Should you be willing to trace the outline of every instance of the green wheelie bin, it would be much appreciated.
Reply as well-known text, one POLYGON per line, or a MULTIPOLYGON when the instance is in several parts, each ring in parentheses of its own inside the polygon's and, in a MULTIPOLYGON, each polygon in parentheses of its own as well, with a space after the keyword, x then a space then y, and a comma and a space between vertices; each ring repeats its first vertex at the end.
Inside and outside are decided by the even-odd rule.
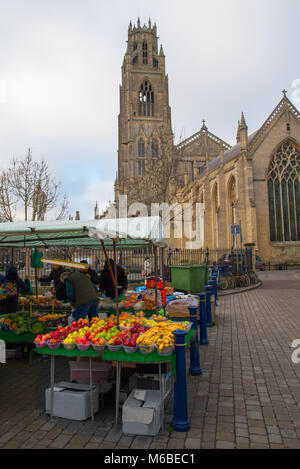
POLYGON ((184 265, 182 266, 170 266, 171 272, 171 283, 174 290, 183 291, 194 294, 205 291, 205 287, 208 283, 209 279, 209 270, 207 265, 184 265))

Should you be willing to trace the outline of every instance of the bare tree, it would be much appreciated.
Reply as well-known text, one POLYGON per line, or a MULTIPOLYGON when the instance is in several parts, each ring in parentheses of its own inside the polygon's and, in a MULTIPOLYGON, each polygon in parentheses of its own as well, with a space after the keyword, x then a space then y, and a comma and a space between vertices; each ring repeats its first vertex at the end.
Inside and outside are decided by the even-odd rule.
POLYGON ((8 173, 4 171, 0 177, 0 218, 1 222, 12 222, 14 218, 16 210, 16 200, 11 193, 10 188, 9 177, 8 173))
POLYGON ((65 193, 62 200, 60 203, 60 210, 56 217, 56 220, 62 220, 67 218, 68 216, 68 211, 70 203, 68 198, 66 194, 65 193))
MULTIPOLYGON (((159 157, 155 158, 149 159, 147 167, 145 167, 145 174, 134 179, 129 182, 127 196, 130 204, 137 202, 143 203, 147 207, 149 214, 151 209, 151 204, 166 204, 173 207, 180 206, 184 203, 193 202, 190 185, 184 185, 184 157, 183 150, 179 147, 173 145, 173 141, 161 131, 159 138, 160 142, 159 157)), ((176 217, 176 211, 172 210, 172 218, 176 217)))
POLYGON ((31 153, 29 149, 25 157, 21 160, 13 159, 11 166, 7 171, 8 175, 9 187, 12 194, 23 202, 24 206, 24 213, 25 221, 29 220, 28 219, 28 210, 34 193, 35 187, 34 185, 36 168, 36 163, 33 162, 31 153))
POLYGON ((22 159, 14 159, 7 171, 2 173, 0 192, 0 215, 2 214, 5 219, 12 221, 14 217, 11 207, 21 202, 24 208, 24 218, 26 222, 30 218, 34 221, 43 221, 48 211, 55 208, 60 204, 60 208, 56 219, 62 219, 66 217, 69 204, 68 198, 65 194, 59 203, 61 183, 56 181, 45 160, 38 161, 34 161, 29 148, 26 156, 22 159))

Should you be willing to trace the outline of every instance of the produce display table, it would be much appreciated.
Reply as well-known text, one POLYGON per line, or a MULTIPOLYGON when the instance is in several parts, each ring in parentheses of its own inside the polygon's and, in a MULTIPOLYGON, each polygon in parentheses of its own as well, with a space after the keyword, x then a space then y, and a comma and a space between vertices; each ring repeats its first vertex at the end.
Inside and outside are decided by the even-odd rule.
MULTIPOLYGON (((51 399, 50 411, 51 419, 53 416, 54 383, 55 363, 55 357, 59 356, 70 357, 89 357, 90 387, 90 394, 91 416, 93 422, 94 420, 92 393, 92 371, 91 362, 92 358, 103 356, 102 359, 106 361, 116 361, 116 424, 118 421, 121 374, 122 363, 124 362, 150 364, 159 364, 160 391, 162 392, 162 387, 161 364, 171 362, 172 366, 172 373, 176 374, 176 356, 175 352, 169 356, 160 356, 156 350, 148 355, 142 354, 138 351, 133 354, 129 354, 122 350, 118 352, 112 352, 106 349, 102 352, 95 351, 91 348, 86 351, 79 351, 77 348, 73 350, 66 350, 61 345, 58 349, 54 350, 49 349, 49 347, 39 348, 35 348, 34 352, 44 355, 49 355, 51 358, 51 399)), ((185 338, 185 347, 188 348, 195 335, 195 331, 191 329, 185 338)))
POLYGON ((48 347, 34 349, 35 352, 41 354, 49 355, 51 360, 51 381, 50 404, 50 412, 51 420, 53 417, 54 393, 54 385, 55 363, 55 356, 74 357, 89 357, 89 364, 90 386, 90 405, 91 415, 92 421, 94 421, 93 400, 93 391, 92 374, 92 370, 91 361, 93 357, 99 357, 100 353, 92 349, 85 351, 79 351, 77 348, 71 351, 64 349, 62 346, 55 350, 52 350, 48 347))
MULTIPOLYGON (((116 361, 116 412, 115 423, 118 424, 119 406, 120 387, 121 377, 122 362, 129 363, 158 364, 159 368, 159 375, 161 398, 161 403, 162 421, 164 414, 164 397, 162 394, 162 385, 161 364, 171 362, 172 370, 172 374, 175 375, 176 373, 176 355, 174 351, 170 356, 162 356, 158 354, 157 349, 148 355, 143 354, 138 351, 132 354, 129 354, 122 350, 118 352, 112 352, 106 349, 102 352, 102 359, 108 361, 116 361)), ((185 337, 185 347, 188 348, 191 342, 195 335, 195 332, 192 328, 185 337)))
MULTIPOLYGON (((33 343, 37 334, 35 333, 30 333, 30 332, 23 334, 20 335, 16 334, 12 331, 4 332, 5 331, 0 331, 0 339, 7 343, 15 343, 26 344, 33 343)), ((44 328, 44 333, 49 333, 52 329, 48 328, 44 328)))

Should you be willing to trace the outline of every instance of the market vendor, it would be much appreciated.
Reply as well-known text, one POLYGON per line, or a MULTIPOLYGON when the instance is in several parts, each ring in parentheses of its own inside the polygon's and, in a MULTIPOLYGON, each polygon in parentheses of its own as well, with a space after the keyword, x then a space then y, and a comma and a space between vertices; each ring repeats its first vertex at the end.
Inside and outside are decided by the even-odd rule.
POLYGON ((17 270, 15 266, 10 266, 7 271, 4 281, 0 287, 0 314, 14 313, 18 311, 18 293, 27 294, 30 290, 30 284, 28 280, 23 281, 18 275, 17 270))
MULTIPOLYGON (((115 298, 115 290, 108 266, 108 262, 106 260, 104 268, 101 272, 100 277, 100 291, 108 297, 112 299, 115 298)), ((128 280, 124 270, 120 265, 117 265, 117 274, 118 296, 119 296, 128 289, 128 280)), ((113 274, 114 274, 114 268, 115 264, 113 259, 109 259, 113 274)))
MULTIPOLYGON (((87 269, 81 269, 80 272, 90 277, 91 281, 96 285, 98 285, 100 281, 100 280, 95 270, 93 270, 89 265, 87 269)), ((87 264, 88 266, 88 264, 87 260, 81 260, 80 263, 87 264)))
POLYGON ((81 272, 76 271, 68 273, 66 272, 61 275, 61 280, 65 285, 67 298, 75 309, 72 314, 75 321, 79 320, 81 318, 85 319, 87 315, 90 320, 98 315, 98 309, 99 299, 96 286, 94 285, 89 277, 81 272))
POLYGON ((67 298, 65 285, 61 282, 60 277, 65 271, 63 267, 59 265, 53 264, 51 273, 47 276, 45 276, 38 279, 42 283, 46 283, 54 281, 53 282, 53 287, 51 290, 52 294, 55 295, 58 300, 62 301, 66 301, 67 298))

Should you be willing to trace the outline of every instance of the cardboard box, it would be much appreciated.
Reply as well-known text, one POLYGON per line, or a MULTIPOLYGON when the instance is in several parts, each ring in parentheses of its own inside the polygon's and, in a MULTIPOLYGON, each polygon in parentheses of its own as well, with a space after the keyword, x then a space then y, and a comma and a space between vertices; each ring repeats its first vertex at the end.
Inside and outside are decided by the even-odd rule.
MULTIPOLYGON (((53 412, 54 416, 66 419, 82 421, 82 420, 86 420, 91 417, 90 390, 90 386, 82 384, 78 384, 66 382, 60 382, 54 385, 53 412)), ((97 385, 93 385, 93 410, 94 414, 98 412, 99 408, 99 391, 97 385)), ((45 393, 46 413, 50 413, 51 401, 51 388, 46 388, 45 393)))
POLYGON ((129 396, 123 405, 122 411, 123 433, 131 435, 135 435, 156 436, 159 432, 161 424, 161 399, 160 392, 155 390, 141 390, 133 389, 129 396))

